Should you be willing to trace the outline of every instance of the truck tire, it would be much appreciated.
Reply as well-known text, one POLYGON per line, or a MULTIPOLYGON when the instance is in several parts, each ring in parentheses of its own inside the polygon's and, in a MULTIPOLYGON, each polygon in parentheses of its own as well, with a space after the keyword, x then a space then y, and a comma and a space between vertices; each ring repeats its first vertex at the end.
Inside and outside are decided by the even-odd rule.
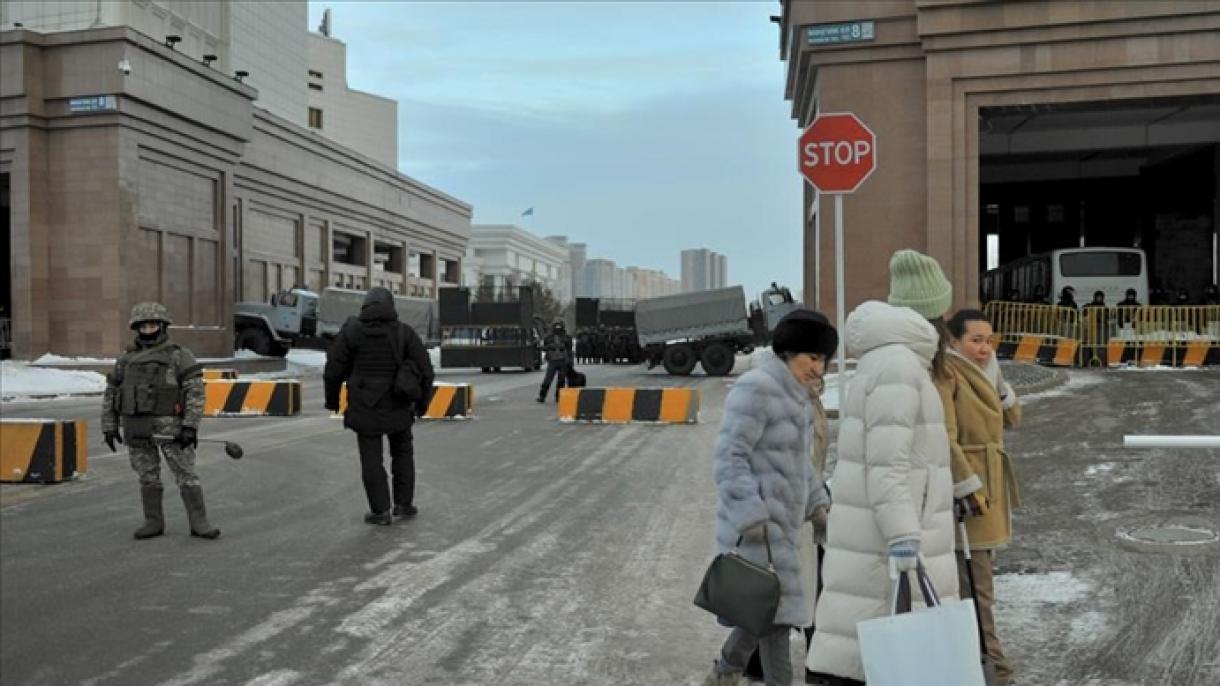
POLYGON ((722 343, 712 343, 705 348, 701 357, 701 361, 704 371, 710 376, 726 376, 731 372, 735 363, 735 356, 732 350, 726 345, 722 343))
POLYGON ((270 337, 266 332, 259 328, 251 327, 247 327, 240 330, 237 335, 235 346, 238 349, 247 349, 264 356, 271 355, 272 351, 272 341, 270 337))
POLYGON ((272 342, 269 352, 270 356, 278 357, 282 358, 287 356, 291 346, 278 342, 272 342))
POLYGON ((666 347, 663 356, 663 366, 670 375, 685 376, 690 374, 698 360, 690 346, 683 344, 666 347))

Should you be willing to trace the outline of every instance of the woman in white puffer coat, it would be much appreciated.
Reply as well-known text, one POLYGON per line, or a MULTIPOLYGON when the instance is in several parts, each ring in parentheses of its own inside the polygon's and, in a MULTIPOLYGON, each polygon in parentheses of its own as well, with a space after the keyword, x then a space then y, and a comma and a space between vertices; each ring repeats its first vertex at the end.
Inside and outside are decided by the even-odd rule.
POLYGON ((929 320, 939 320, 951 305, 951 288, 935 260, 910 250, 897 252, 890 262, 891 284, 890 303, 866 301, 848 316, 845 329, 847 353, 859 359, 842 404, 837 463, 833 479, 834 506, 830 508, 827 547, 823 570, 824 589, 816 608, 816 629, 806 666, 832 684, 853 684, 865 680, 855 627, 860 621, 890 614, 893 588, 892 569, 912 569, 921 558, 941 599, 954 599, 959 593, 954 549, 953 485, 942 401, 930 375, 934 360, 943 353, 944 337, 929 320))

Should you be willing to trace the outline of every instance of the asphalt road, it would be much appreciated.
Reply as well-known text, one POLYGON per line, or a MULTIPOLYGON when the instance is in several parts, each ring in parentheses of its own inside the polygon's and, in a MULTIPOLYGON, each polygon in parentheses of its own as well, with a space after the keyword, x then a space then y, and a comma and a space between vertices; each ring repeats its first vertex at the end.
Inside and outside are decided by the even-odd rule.
MULTIPOLYGON (((534 403, 541 374, 443 374, 442 380, 476 383, 476 420, 416 424, 420 517, 388 528, 367 526, 354 438, 321 410, 320 382, 307 379, 302 417, 207 420, 204 436, 240 441, 247 458, 232 462, 218 446, 200 449, 199 467, 212 521, 225 532, 215 543, 189 538, 180 502, 167 496, 168 535, 140 543, 129 536, 140 521, 137 484, 124 455, 109 455, 92 422, 89 477, 54 486, 3 485, 0 494, 0 681, 6 684, 255 684, 699 684, 725 632, 690 602, 712 550, 713 497, 709 457, 729 379, 676 379, 640 368, 595 367, 587 370, 592 385, 699 385, 705 398, 701 424, 690 426, 560 424, 553 404, 534 403)), ((1025 489, 1015 545, 999 556, 1000 628, 1025 684, 1220 684, 1220 558, 1215 545, 1168 553, 1132 551, 1115 534, 1131 525, 1191 517, 1220 526, 1220 451, 1123 450, 1122 433, 1216 432, 1220 373, 1210 372, 1075 372, 1069 386, 1028 400, 1026 425, 1008 438, 1025 489)), ((4 416, 96 417, 99 397, 3 405, 4 416)))

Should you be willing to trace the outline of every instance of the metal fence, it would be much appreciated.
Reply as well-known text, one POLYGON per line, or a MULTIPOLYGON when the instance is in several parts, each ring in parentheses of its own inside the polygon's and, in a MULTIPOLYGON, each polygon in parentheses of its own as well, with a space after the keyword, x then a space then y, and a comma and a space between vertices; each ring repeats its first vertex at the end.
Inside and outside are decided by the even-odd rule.
POLYGON ((1125 364, 1183 366, 1220 364, 1220 306, 1086 306, 1078 310, 1050 305, 993 301, 984 308, 996 333, 995 344, 999 355, 1023 361, 1082 366, 1112 366, 1125 364))

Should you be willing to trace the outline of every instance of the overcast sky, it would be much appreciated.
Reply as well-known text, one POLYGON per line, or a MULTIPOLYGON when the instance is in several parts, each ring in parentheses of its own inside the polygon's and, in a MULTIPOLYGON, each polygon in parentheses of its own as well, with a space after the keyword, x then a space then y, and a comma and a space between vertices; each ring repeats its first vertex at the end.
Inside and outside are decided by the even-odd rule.
POLYGON ((332 36, 348 44, 348 86, 398 100, 400 171, 473 205, 475 223, 516 223, 539 235, 563 234, 589 245, 589 256, 613 259, 620 265, 659 268, 679 279, 681 249, 703 247, 728 255, 730 284, 741 283, 753 294, 774 280, 798 289, 801 271, 801 179, 796 170, 796 128, 783 95, 784 64, 778 57, 778 26, 767 19, 781 9, 775 0, 740 2, 371 2, 310 0, 310 29, 316 29, 327 6, 332 9, 332 36), (532 206, 533 218, 520 216, 532 206))

